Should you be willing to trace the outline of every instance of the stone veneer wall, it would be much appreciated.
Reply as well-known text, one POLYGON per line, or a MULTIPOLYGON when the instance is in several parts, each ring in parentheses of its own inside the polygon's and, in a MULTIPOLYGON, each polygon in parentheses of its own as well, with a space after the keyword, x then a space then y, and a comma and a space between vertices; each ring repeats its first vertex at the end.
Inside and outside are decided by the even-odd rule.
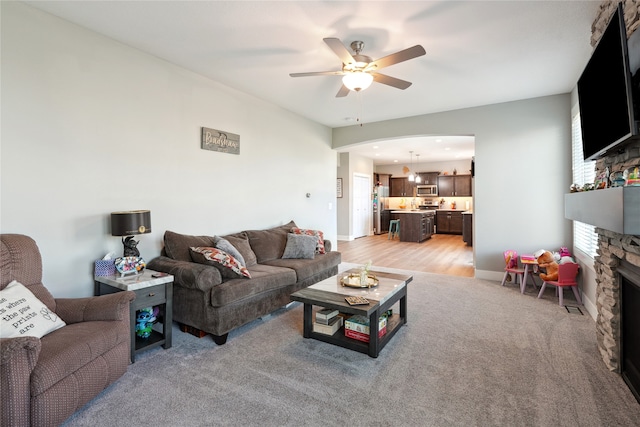
MULTIPOLYGON (((620 333, 621 329, 620 302, 620 289, 617 268, 623 259, 636 266, 640 267, 640 236, 624 235, 600 228, 595 228, 598 235, 598 255, 595 259, 594 266, 597 276, 596 304, 598 313, 596 321, 596 331, 599 350, 606 365, 610 370, 620 372, 620 333)), ((640 4, 635 0, 624 0, 622 1, 606 1, 602 3, 600 11, 592 26, 591 45, 595 46, 615 10, 618 3, 623 3, 628 37, 640 26, 640 4)), ((640 166, 640 142, 626 146, 624 152, 613 155, 600 159, 596 162, 596 170, 598 174, 608 168, 611 173, 625 170, 633 166, 640 166)))

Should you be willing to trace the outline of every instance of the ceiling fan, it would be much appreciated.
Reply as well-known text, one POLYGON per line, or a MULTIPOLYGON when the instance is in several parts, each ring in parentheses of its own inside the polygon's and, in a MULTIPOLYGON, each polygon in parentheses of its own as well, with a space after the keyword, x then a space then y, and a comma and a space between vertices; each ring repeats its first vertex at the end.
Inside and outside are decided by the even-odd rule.
POLYGON ((391 86, 403 90, 409 87, 413 83, 376 72, 383 68, 424 55, 426 52, 421 45, 416 45, 381 58, 374 61, 368 56, 361 54, 365 44, 361 41, 354 41, 349 45, 356 54, 351 54, 342 42, 336 38, 324 38, 323 40, 342 61, 342 69, 337 71, 312 72, 300 73, 291 73, 290 77, 297 77, 331 75, 343 75, 343 84, 335 97, 344 97, 352 90, 358 92, 369 87, 373 81, 391 86))

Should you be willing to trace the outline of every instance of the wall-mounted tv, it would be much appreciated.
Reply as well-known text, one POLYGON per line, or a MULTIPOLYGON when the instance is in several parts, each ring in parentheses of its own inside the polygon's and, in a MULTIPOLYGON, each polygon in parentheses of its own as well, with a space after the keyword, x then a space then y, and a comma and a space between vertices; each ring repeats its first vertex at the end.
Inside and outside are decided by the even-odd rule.
POLYGON ((577 84, 582 131, 584 159, 589 160, 597 159, 614 152, 614 149, 620 149, 625 143, 638 137, 638 121, 640 113, 634 103, 640 100, 638 94, 638 68, 640 68, 640 30, 635 32, 627 41, 622 5, 618 3, 618 7, 596 47, 577 84))

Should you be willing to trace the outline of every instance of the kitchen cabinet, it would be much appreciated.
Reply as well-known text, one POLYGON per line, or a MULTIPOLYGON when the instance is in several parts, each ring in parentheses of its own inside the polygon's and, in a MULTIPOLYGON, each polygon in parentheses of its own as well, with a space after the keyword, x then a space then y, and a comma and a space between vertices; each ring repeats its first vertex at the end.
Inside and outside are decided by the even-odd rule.
POLYGON ((467 246, 473 246, 472 241, 472 222, 473 214, 469 212, 462 213, 463 221, 463 230, 462 234, 463 236, 463 240, 467 246))
POLYGON ((448 234, 463 234, 463 216, 462 211, 438 210, 436 213, 436 229, 437 233, 448 234))
POLYGON ((400 219, 400 241, 405 242, 414 242, 419 243, 432 237, 435 216, 434 215, 434 211, 406 211, 401 213, 393 213, 393 215, 400 219))
POLYGON ((439 172, 420 172, 416 174, 419 175, 421 179, 420 185, 437 185, 438 183, 437 179, 438 181, 439 172))
POLYGON ((415 186, 414 182, 410 182, 407 178, 395 178, 391 177, 390 180, 390 197, 414 197, 414 190, 415 186))
POLYGON ((390 174, 383 174, 375 173, 374 176, 374 182, 375 182, 377 186, 378 184, 384 187, 389 187, 390 183, 389 181, 391 176, 390 174))
POLYGON ((391 218, 391 210, 386 209, 381 211, 381 219, 380 228, 381 228, 380 232, 383 233, 388 233, 389 229, 389 225, 391 218))
POLYGON ((453 196, 460 197, 468 197, 472 196, 471 175, 443 175, 438 177, 438 196, 443 197, 449 197, 453 196))

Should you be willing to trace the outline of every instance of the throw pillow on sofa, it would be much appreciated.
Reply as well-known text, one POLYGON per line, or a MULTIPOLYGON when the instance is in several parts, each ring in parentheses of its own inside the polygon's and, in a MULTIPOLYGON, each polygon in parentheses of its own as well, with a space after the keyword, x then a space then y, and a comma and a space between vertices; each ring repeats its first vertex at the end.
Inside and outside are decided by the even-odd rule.
POLYGON ((246 262, 244 258, 238 249, 233 246, 228 240, 219 236, 214 236, 214 245, 216 248, 221 250, 236 258, 240 264, 246 266, 246 262))
POLYGON ((32 293, 27 287, 15 280, 12 281, 0 292, 0 310, 3 314, 0 318, 0 338, 10 338, 26 336, 41 338, 49 333, 66 326, 66 323, 53 312, 32 293))
POLYGON ((284 225, 263 230, 247 230, 246 232, 252 249, 256 255, 258 263, 282 258, 287 241, 287 236, 293 227, 297 227, 296 223, 292 221, 284 225))
POLYGON ((315 236, 317 240, 317 246, 315 251, 319 254, 326 254, 326 249, 325 249, 323 232, 319 230, 301 229, 297 227, 293 227, 291 230, 292 233, 306 235, 311 236, 315 236))
POLYGON ((317 238, 314 236, 290 233, 287 237, 287 243, 282 258, 285 259, 313 259, 315 255, 317 244, 317 238))
MULTIPOLYGON (((256 255, 252 249, 250 245, 248 235, 244 232, 234 234, 222 236, 219 237, 226 239, 232 246, 236 248, 241 255, 244 260, 244 264, 247 268, 257 264, 257 259, 256 255)), ((219 248, 223 250, 225 249, 219 248)))
POLYGON ((223 277, 231 279, 240 278, 242 277, 251 278, 251 275, 245 266, 240 264, 237 259, 225 252, 214 247, 190 247, 191 257, 194 262, 207 265, 211 265, 219 269, 223 277))

